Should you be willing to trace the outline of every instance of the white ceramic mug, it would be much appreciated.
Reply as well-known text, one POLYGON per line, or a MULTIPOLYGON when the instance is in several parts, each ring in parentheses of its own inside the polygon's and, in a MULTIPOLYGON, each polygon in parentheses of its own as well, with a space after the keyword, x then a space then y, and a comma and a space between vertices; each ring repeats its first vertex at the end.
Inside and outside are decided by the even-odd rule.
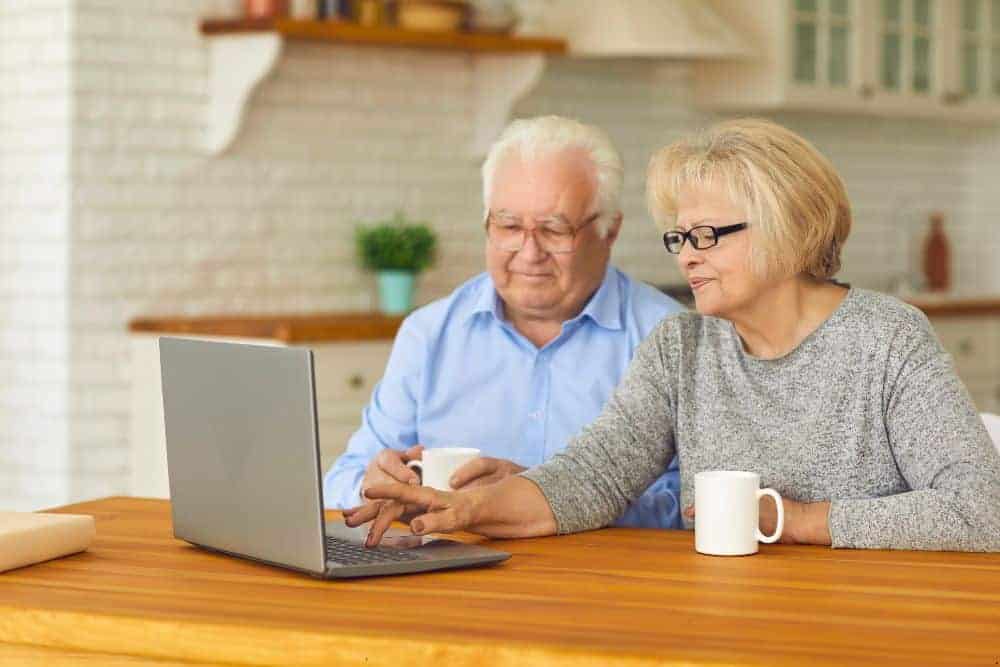
POLYGON ((724 556, 757 554, 759 542, 772 543, 780 539, 783 528, 783 504, 780 496, 774 489, 760 489, 760 477, 757 473, 737 471, 705 471, 695 475, 695 519, 696 549, 699 553, 724 556), (766 536, 759 531, 759 499, 765 495, 772 496, 777 507, 777 525, 774 535, 766 536))
POLYGON ((454 447, 426 448, 422 453, 422 460, 408 461, 407 466, 421 471, 422 485, 444 491, 449 491, 453 490, 449 482, 450 477, 458 468, 480 456, 480 450, 473 448, 454 447))

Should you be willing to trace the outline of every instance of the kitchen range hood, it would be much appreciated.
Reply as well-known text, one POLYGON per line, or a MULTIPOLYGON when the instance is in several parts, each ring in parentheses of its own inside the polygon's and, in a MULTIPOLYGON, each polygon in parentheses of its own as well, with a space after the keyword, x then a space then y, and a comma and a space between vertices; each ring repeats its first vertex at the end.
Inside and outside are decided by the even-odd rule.
POLYGON ((616 58, 625 57, 688 59, 714 59, 748 57, 754 53, 747 40, 712 9, 710 3, 700 0, 555 0, 545 11, 543 21, 547 33, 567 39, 571 56, 616 58))

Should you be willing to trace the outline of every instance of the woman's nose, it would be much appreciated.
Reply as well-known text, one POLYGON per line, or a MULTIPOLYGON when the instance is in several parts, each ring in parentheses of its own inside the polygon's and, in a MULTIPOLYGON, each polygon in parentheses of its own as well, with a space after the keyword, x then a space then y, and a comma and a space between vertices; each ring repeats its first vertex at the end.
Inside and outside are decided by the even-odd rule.
POLYGON ((677 256, 678 264, 682 267, 691 267, 703 262, 703 258, 700 252, 693 247, 692 243, 688 239, 681 247, 680 253, 677 256))

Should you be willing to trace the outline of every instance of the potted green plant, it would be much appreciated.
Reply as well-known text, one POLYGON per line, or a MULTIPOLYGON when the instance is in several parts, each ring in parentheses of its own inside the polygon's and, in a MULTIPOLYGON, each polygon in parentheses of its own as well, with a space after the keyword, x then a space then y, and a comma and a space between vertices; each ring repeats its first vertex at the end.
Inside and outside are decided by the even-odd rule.
POLYGON ((356 232, 356 241, 359 255, 365 268, 376 272, 377 277, 381 312, 388 314, 401 314, 411 310, 415 275, 433 264, 436 247, 436 236, 426 223, 408 220, 401 212, 397 212, 391 219, 378 222, 370 226, 359 226, 356 232))

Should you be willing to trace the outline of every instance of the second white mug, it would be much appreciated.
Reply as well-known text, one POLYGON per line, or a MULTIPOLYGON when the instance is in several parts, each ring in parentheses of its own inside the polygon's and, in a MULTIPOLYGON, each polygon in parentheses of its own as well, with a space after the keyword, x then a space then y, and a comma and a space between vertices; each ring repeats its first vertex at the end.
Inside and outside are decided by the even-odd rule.
POLYGON ((758 542, 772 543, 780 539, 783 529, 783 505, 780 495, 773 489, 760 489, 760 479, 757 473, 738 471, 708 471, 695 474, 695 524, 696 550, 702 554, 729 556, 755 554, 758 550, 758 542), (775 533, 768 537, 759 531, 759 499, 765 495, 771 496, 776 504, 778 517, 775 533))
POLYGON ((408 467, 420 470, 422 479, 422 485, 430 487, 443 491, 452 491, 449 481, 450 477, 458 468, 479 457, 481 453, 479 449, 458 447, 424 448, 421 460, 415 460, 407 463, 408 467))

